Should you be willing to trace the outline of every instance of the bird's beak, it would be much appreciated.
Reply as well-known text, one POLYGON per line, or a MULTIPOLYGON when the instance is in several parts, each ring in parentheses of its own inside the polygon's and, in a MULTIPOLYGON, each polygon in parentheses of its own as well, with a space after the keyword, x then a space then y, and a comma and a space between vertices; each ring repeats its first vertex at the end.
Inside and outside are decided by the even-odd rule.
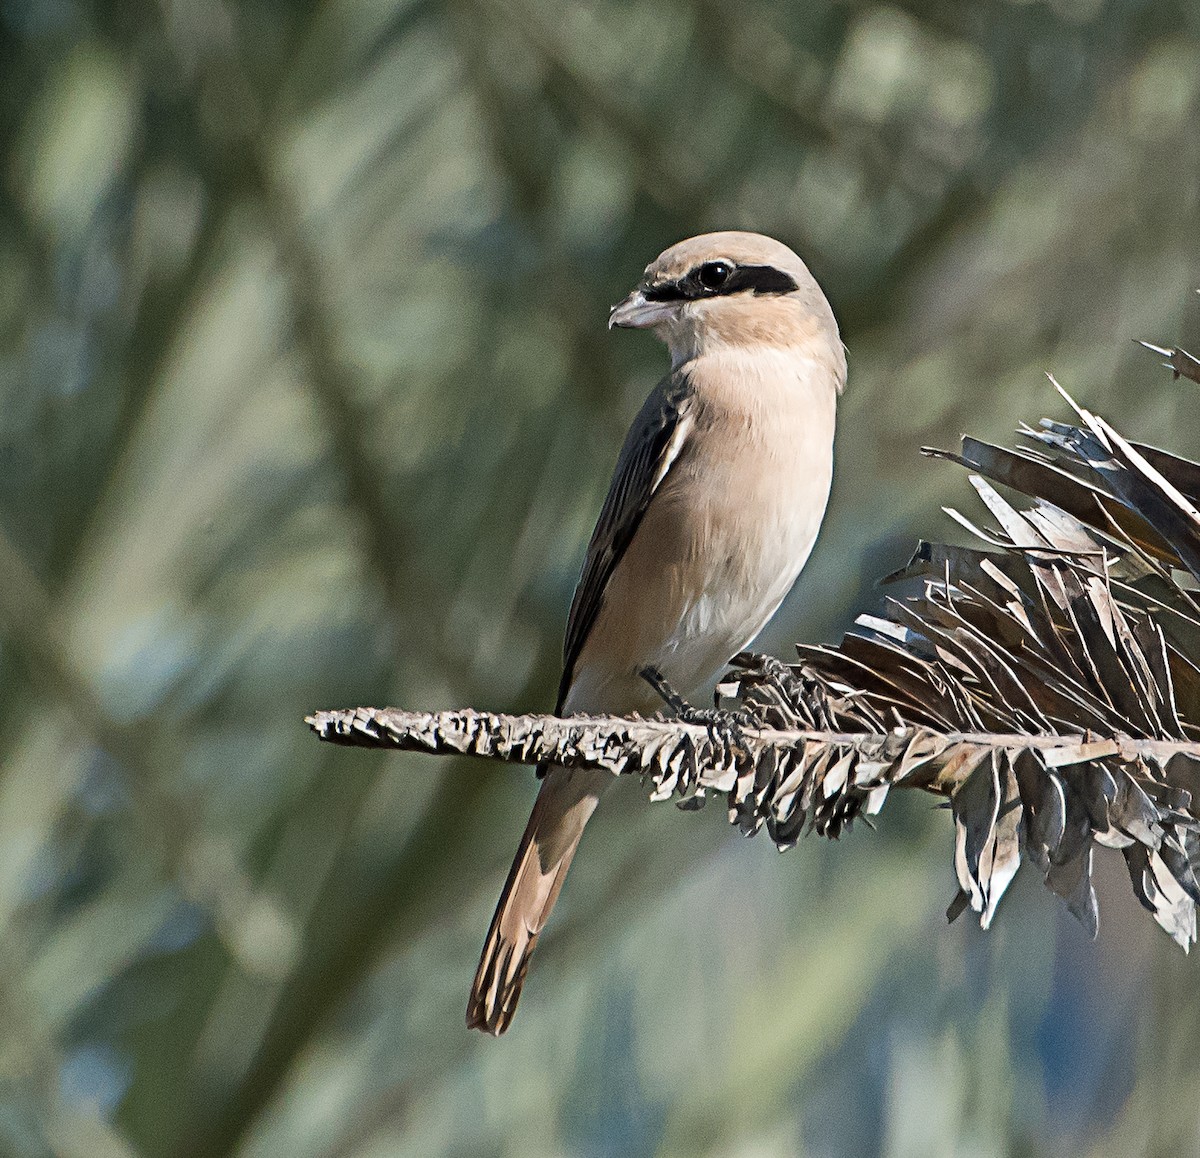
POLYGON ((610 329, 614 327, 631 328, 650 328, 673 316, 678 303, 671 301, 648 301, 643 290, 639 288, 635 290, 619 303, 611 308, 608 323, 610 329))

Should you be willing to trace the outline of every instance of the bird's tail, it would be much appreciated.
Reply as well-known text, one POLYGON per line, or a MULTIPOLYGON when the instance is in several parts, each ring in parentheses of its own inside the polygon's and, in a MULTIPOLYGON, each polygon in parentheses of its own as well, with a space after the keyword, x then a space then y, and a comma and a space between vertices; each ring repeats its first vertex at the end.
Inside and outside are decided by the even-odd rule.
POLYGON ((512 1020, 533 950, 554 905, 587 822, 595 808, 602 789, 613 781, 610 774, 553 767, 548 769, 495 911, 469 998, 466 1016, 467 1025, 497 1036, 505 1032, 512 1020))

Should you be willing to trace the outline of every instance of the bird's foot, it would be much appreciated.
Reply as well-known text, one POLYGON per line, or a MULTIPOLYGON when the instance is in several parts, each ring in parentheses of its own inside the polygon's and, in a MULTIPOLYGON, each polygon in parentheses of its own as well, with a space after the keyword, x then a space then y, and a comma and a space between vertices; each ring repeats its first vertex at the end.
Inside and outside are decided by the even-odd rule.
POLYGON ((702 726, 707 730, 711 742, 730 757, 738 750, 744 755, 750 755, 750 749, 744 730, 758 726, 758 721, 746 709, 699 708, 688 703, 672 686, 657 668, 648 665, 638 673, 660 696, 673 713, 684 723, 702 726))
POLYGON ((838 730, 829 694, 821 683, 774 656, 749 652, 741 652, 734 656, 731 662, 735 669, 741 668, 762 678, 752 682, 751 687, 767 683, 778 698, 777 707, 791 720, 786 722, 828 731, 838 730))

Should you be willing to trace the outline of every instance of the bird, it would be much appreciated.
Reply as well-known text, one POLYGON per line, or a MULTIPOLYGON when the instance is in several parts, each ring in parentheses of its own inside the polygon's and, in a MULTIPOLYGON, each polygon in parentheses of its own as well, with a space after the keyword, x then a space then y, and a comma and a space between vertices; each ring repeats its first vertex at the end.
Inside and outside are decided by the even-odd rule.
MULTIPOLYGON (((647 266, 635 289, 609 312, 608 327, 647 329, 667 345, 672 368, 649 395, 628 431, 590 542, 569 612, 556 714, 649 714, 663 704, 647 676, 652 673, 685 696, 703 688, 761 632, 793 585, 814 546, 831 490, 836 404, 846 380, 846 355, 832 307, 807 266, 787 245, 759 233, 723 230, 675 243, 647 266)), ((540 789, 492 920, 469 998, 466 1025, 499 1037, 512 1021, 534 948, 558 896, 584 830, 604 790, 615 779, 606 771, 544 766, 540 789)))

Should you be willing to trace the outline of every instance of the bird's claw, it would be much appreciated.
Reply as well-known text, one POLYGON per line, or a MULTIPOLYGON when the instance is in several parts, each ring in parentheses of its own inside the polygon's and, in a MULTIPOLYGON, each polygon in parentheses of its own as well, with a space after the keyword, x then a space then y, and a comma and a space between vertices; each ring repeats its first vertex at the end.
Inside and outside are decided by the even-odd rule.
POLYGON ((683 723, 702 726, 707 730, 710 742, 731 757, 736 750, 746 756, 750 756, 750 748, 744 730, 757 726, 757 722, 749 711, 743 709, 734 710, 714 707, 709 709, 698 708, 690 704, 675 690, 658 669, 649 666, 642 669, 639 674, 660 695, 664 702, 683 723))

